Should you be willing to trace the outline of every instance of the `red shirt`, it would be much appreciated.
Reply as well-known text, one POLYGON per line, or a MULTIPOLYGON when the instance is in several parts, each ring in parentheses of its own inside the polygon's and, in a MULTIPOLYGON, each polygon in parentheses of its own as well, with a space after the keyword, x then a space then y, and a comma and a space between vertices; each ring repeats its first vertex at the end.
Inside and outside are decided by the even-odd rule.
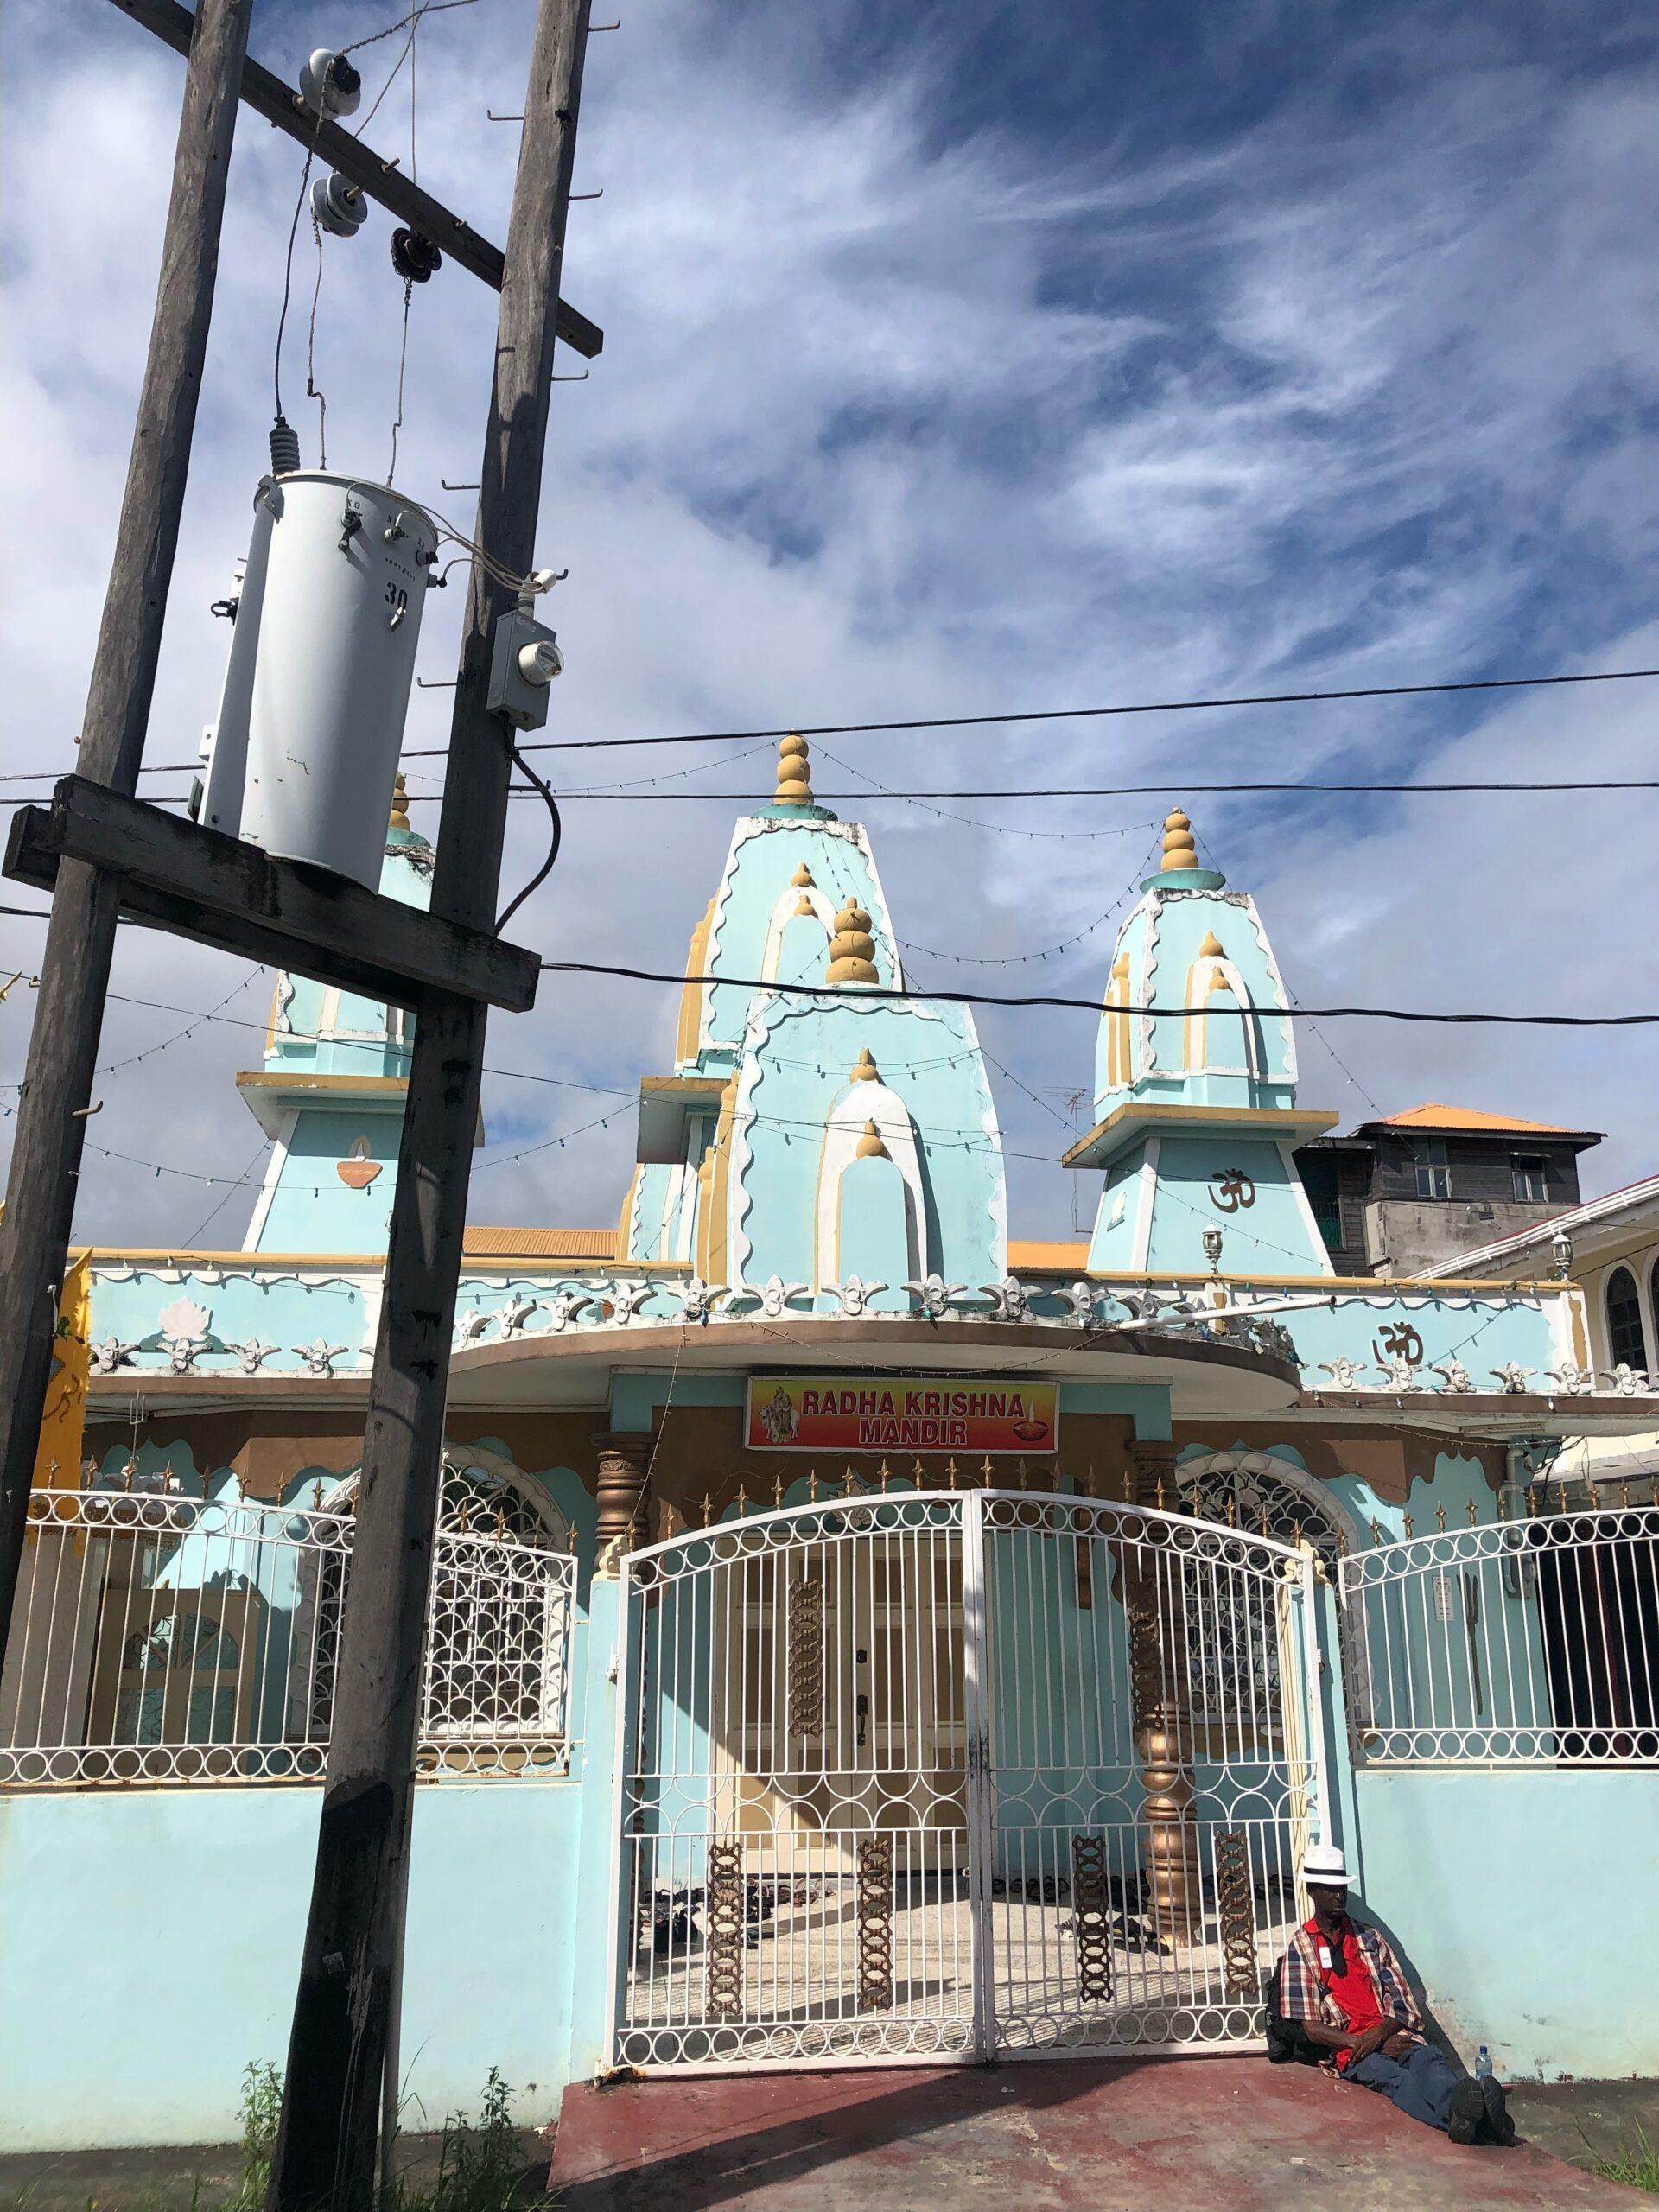
MULTIPOLYGON (((1360 2035, 1385 2019, 1373 1975, 1361 1956, 1351 1922, 1344 1916, 1338 1928, 1344 1970, 1339 1974, 1332 1969, 1333 1955, 1315 1917, 1304 1925, 1317 1946, 1322 1985, 1343 2011, 1346 2027, 1360 2035)), ((1344 2069, 1351 2056, 1351 2047, 1344 2047, 1337 2053, 1338 2068, 1344 2069)))

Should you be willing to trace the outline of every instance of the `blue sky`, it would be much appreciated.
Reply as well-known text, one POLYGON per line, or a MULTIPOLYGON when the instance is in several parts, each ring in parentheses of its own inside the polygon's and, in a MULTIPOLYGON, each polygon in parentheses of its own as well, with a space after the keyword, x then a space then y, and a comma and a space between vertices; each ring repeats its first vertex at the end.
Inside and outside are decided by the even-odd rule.
MULTIPOLYGON (((565 289, 607 332, 590 380, 556 393, 543 534, 567 662, 550 734, 626 734, 1659 663, 1650 601, 1659 410, 1650 207, 1659 201, 1659 25, 1636 6, 851 7, 618 0, 624 27, 592 45, 579 162, 565 289)), ((79 713, 153 291, 181 67, 113 10, 15 0, 0 375, 10 432, 0 468, 19 578, 3 608, 13 767, 64 766, 79 713), (107 193, 64 174, 70 127, 100 146, 107 193)), ((1259 899, 1288 982, 1306 1001, 1505 1007, 1653 1004, 1652 799, 1192 800, 1205 849, 1259 899)), ((819 787, 1096 781, 1187 785, 1255 778, 1647 773, 1659 684, 828 741, 819 787)), ((919 982, 1099 990, 1113 923, 1060 957, 980 969, 1070 938, 1121 898, 1147 849, 1160 802, 955 808, 988 829, 874 798, 861 807, 919 982)), ((300 156, 250 117, 239 137, 209 378, 149 757, 184 760, 213 707, 225 635, 206 613, 240 543, 270 413, 270 357, 300 156)), ((1586 1170, 1599 1188, 1654 1166, 1652 1046, 1641 1037, 1341 1027, 1303 1040, 1304 1096, 1354 1116, 1439 1097, 1614 1132, 1586 1170)), ((720 868, 734 808, 588 804, 569 807, 565 860, 518 925, 549 953, 675 967, 720 868)), ((480 0, 429 21, 417 43, 416 159, 423 180, 501 236, 517 134, 484 114, 518 105, 528 0, 480 0)), ((385 468, 400 306, 380 216, 325 254, 315 352, 336 465, 385 468)), ((213 1027, 109 1077, 102 1141, 167 1165, 238 1175, 257 1145, 230 1080, 258 1038, 213 1027)), ((453 267, 416 296, 399 484, 454 512, 437 480, 474 475, 494 301, 453 267)), ((625 1086, 670 1052, 673 995, 550 982, 535 1015, 492 1027, 493 1064, 625 1086)), ((996 1078, 1011 1150, 1048 1153, 1092 1062, 1086 1016, 986 1015, 985 1043, 1044 1103, 996 1078)), ((557 1152, 480 1173, 476 1218, 584 1221, 613 1214, 632 1151, 627 1117, 557 1152)), ((80 1227, 105 1238, 186 1236, 222 1193, 90 1160, 80 1227)), ((242 973, 215 956, 137 941, 123 948, 118 990, 206 1008, 242 973)), ((395 8, 262 3, 253 49, 289 75, 310 44, 366 35, 395 8)), ((712 765, 689 784, 765 795, 770 763, 721 749, 569 756, 569 784, 712 765)), ((588 1119, 610 1100, 491 1079, 490 1155, 588 1119)), ((1015 1226, 1042 1234, 1071 1223, 1071 1179, 1033 1161, 1014 1166, 1015 1226)), ((154 1009, 115 1007, 106 1059, 142 1052, 184 1024, 154 1009)), ((286 353, 289 409, 315 457, 301 312, 286 353)), ((423 672, 450 672, 459 607, 439 602, 423 632, 423 672)), ((407 72, 368 135, 410 160, 407 72)), ((0 1075, 18 1073, 29 1001, 0 1007, 0 1075)), ((532 872, 543 830, 516 813, 504 880, 532 872)), ((410 743, 442 741, 447 695, 418 695, 410 743)), ((250 1194, 232 1192, 210 1234, 239 1236, 250 1194)), ((372 98, 402 40, 359 55, 372 98)), ((26 968, 39 931, 9 924, 4 957, 26 968)), ((296 295, 308 307, 316 261, 302 230, 296 295)), ((259 1020, 260 984, 225 1011, 259 1020)))

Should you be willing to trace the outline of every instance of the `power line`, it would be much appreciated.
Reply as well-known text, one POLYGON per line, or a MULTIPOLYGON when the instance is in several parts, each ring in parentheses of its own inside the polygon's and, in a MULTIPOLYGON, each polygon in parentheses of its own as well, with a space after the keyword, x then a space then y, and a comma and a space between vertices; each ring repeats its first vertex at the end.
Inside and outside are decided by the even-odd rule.
POLYGON ((1563 686, 1659 677, 1658 669, 1357 687, 1264 695, 1243 695, 1126 703, 1092 707, 882 721, 856 723, 670 734, 661 737, 544 741, 522 749, 540 751, 610 748, 654 744, 684 744, 779 739, 793 734, 807 737, 1003 726, 1013 723, 1096 719, 1128 715, 1563 686))
MULTIPOLYGON (((1012 724, 1396 697, 1443 696, 1481 691, 1560 687, 1648 679, 1659 677, 1658 668, 1330 689, 1276 694, 1220 696, 1074 708, 810 726, 804 723, 774 728, 667 734, 660 736, 542 741, 521 746, 523 751, 551 751, 769 741, 793 734, 810 737, 1005 726, 1012 724)), ((1617 783, 1408 785, 1182 784, 1179 787, 1189 792, 1313 790, 1376 791, 1444 789, 1473 791, 1652 788, 1617 783)), ((1173 788, 1168 781, 1160 785, 1058 794, 1067 796, 1149 795, 1173 788)), ((141 773, 194 772, 199 761, 146 765, 141 773)), ((414 748, 402 755, 406 760, 445 757, 447 747, 414 748)), ((1004 793, 940 792, 941 797, 1001 796, 1004 793)), ((13 775, 0 781, 29 781, 29 776, 13 775)))
MULTIPOLYGON (((1503 1026, 1594 1028, 1659 1026, 1659 1012, 1626 1013, 1609 1015, 1433 1011, 1387 1007, 1299 1007, 1303 1018, 1382 1020, 1442 1026, 1503 1026)), ((698 987, 717 984, 787 996, 836 1000, 850 995, 841 987, 798 985, 753 978, 644 970, 627 966, 569 961, 543 961, 543 972, 588 975, 631 981, 698 987)), ((932 988, 915 992, 863 984, 852 987, 860 1000, 925 1004, 931 1001, 1002 1007, 1075 1010, 1101 1016, 1102 1001, 1052 995, 995 995, 932 988)), ((1204 1007, 1131 1006, 1111 1010, 1140 1016, 1186 1020, 1205 1018, 1204 1007)))

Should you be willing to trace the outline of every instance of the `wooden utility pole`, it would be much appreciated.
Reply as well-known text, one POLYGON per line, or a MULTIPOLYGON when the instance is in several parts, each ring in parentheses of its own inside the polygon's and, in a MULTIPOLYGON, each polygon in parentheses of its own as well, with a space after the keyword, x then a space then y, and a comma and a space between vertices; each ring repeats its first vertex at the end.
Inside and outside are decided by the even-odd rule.
MULTIPOLYGON (((203 372, 251 0, 201 0, 191 38, 153 326, 79 747, 79 774, 127 796, 134 793, 153 692, 203 372)), ((119 879, 79 860, 65 860, 57 872, 0 1234, 0 1649, 3 1652, 26 1534, 29 1499, 52 1351, 120 900, 119 879)))
MULTIPOLYGON (((357 1510, 353 1567, 345 1608, 318 1851, 270 2199, 274 2212, 367 2205, 372 2194, 416 1747, 449 1361, 486 1020, 482 1002, 433 988, 423 997, 414 1044, 357 1510)), ((505 257, 493 391, 481 472, 477 540, 507 573, 528 575, 534 558, 563 243, 590 0, 539 0, 520 155, 505 257)), ((486 706, 493 632, 514 596, 474 565, 459 668, 432 899, 435 914, 467 928, 489 929, 494 918, 512 761, 510 726, 486 706)))

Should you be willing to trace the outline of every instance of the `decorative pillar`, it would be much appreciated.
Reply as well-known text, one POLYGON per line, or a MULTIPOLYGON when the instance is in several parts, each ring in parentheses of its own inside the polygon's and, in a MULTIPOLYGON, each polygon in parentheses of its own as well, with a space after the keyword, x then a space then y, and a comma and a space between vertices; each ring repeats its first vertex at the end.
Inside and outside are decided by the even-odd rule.
POLYGON ((594 1439, 598 1451, 596 1556, 595 1574, 598 1579, 615 1580, 620 1557, 648 1540, 646 1489, 652 1442, 651 1434, 609 1433, 594 1439))
MULTIPOLYGON (((1183 1555, 1154 1543, 1137 1547, 1128 1562, 1125 1598, 1128 1620, 1135 1745, 1141 1765, 1143 1852, 1150 1912, 1159 1936, 1166 1942, 1192 1941, 1203 1910, 1198 1839, 1192 1821, 1191 1691, 1181 1570, 1175 1564, 1183 1555), (1169 1572, 1160 1573, 1160 1560, 1169 1562, 1169 1572)), ((1132 1503, 1173 1510, 1176 1447, 1172 1440, 1135 1440, 1128 1449, 1132 1503)))

